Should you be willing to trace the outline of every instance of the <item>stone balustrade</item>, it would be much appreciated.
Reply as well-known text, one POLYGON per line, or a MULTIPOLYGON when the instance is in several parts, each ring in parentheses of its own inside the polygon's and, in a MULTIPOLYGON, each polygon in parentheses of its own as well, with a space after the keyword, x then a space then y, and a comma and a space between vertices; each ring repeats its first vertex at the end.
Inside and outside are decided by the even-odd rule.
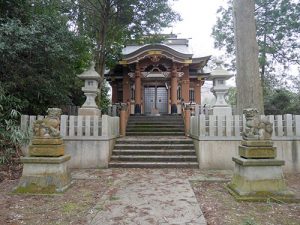
MULTIPOLYGON (((190 132, 189 136, 193 138, 199 163, 200 169, 233 169, 234 165, 232 162, 232 157, 238 156, 238 147, 242 139, 241 132, 244 131, 246 121, 244 116, 238 115, 229 116, 201 115, 196 116, 191 116, 190 121, 190 132)), ((285 172, 293 173, 300 172, 300 115, 295 115, 287 114, 285 115, 271 115, 267 116, 270 122, 273 123, 273 129, 272 140, 277 150, 277 159, 284 160, 285 164, 283 168, 285 172)))
MULTIPOLYGON (((239 140, 241 139, 241 132, 244 132, 246 122, 245 117, 240 115, 226 116, 206 115, 202 114, 197 116, 191 116, 191 123, 190 132, 191 136, 198 137, 201 139, 206 140, 212 139, 217 140, 222 140, 226 139, 239 140)), ((273 129, 272 140, 282 139, 281 140, 287 139, 296 138, 300 140, 300 115, 295 115, 287 114, 285 115, 270 115, 266 116, 269 121, 273 124, 273 129)))

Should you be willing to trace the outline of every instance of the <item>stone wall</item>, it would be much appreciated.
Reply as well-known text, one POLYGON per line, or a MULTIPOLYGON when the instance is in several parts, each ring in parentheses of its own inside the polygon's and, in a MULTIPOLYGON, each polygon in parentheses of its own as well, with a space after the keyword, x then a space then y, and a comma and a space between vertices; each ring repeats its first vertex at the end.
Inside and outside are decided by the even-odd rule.
POLYGON ((65 150, 66 154, 71 154, 71 159, 68 164, 69 168, 107 168, 108 164, 115 141, 115 137, 100 137, 98 138, 91 138, 87 139, 79 138, 65 138, 64 140, 65 146, 65 150))
MULTIPOLYGON (((200 169, 234 169, 234 162, 232 161, 232 157, 238 156, 238 146, 240 145, 240 141, 236 140, 202 140, 194 139, 194 142, 199 163, 200 169)), ((277 159, 285 160, 285 164, 283 168, 284 172, 292 173, 296 173, 300 172, 300 139, 298 140, 282 140, 274 141, 274 146, 277 147, 277 159)))

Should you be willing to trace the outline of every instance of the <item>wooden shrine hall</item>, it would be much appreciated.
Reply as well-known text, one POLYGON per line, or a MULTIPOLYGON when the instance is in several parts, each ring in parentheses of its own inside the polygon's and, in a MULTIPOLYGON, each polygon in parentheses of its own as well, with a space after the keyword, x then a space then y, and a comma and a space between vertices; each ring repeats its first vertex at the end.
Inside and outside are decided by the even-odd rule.
POLYGON ((126 46, 123 50, 122 55, 122 59, 106 76, 107 81, 109 82, 112 88, 112 104, 119 103, 130 103, 130 114, 181 114, 181 106, 183 102, 188 103, 192 102, 197 104, 201 104, 201 88, 204 83, 205 79, 210 73, 204 73, 203 68, 206 66, 210 56, 198 58, 193 58, 193 54, 189 51, 189 43, 188 39, 179 39, 176 37, 166 39, 162 44, 134 45, 126 46))

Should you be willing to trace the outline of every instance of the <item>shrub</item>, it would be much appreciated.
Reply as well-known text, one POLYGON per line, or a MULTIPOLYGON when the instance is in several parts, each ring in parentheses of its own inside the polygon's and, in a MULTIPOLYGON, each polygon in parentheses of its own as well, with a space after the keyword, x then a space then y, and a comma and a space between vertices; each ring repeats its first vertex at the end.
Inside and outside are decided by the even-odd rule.
POLYGON ((6 177, 11 178, 17 178, 20 173, 21 166, 19 160, 21 153, 21 149, 22 145, 28 144, 29 140, 29 132, 25 132, 20 129, 19 123, 20 113, 17 111, 21 108, 21 104, 20 100, 6 93, 0 82, 0 165, 1 169, 0 180, 1 181, 6 177), (15 170, 18 173, 14 173, 15 170))

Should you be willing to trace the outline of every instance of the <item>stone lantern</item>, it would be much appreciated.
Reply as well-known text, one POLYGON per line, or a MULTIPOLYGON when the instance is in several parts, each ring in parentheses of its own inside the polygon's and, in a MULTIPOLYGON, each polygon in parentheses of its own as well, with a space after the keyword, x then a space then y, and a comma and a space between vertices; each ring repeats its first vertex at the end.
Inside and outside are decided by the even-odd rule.
POLYGON ((88 116, 100 116, 101 112, 98 107, 95 101, 96 96, 99 92, 98 85, 101 77, 100 76, 94 69, 95 65, 93 62, 90 68, 90 69, 84 72, 80 75, 78 75, 79 78, 85 82, 83 87, 82 90, 83 91, 85 96, 86 96, 86 100, 84 104, 83 104, 81 108, 79 108, 78 115, 88 116))
POLYGON ((217 63, 217 68, 213 71, 212 71, 210 76, 209 79, 213 81, 213 87, 211 88, 211 92, 215 95, 216 99, 215 105, 213 107, 213 115, 232 115, 232 109, 230 105, 228 105, 227 101, 226 103, 225 96, 228 92, 229 88, 230 87, 226 85, 226 80, 227 80, 234 76, 225 70, 221 67, 222 62, 217 60, 216 65, 217 63))

